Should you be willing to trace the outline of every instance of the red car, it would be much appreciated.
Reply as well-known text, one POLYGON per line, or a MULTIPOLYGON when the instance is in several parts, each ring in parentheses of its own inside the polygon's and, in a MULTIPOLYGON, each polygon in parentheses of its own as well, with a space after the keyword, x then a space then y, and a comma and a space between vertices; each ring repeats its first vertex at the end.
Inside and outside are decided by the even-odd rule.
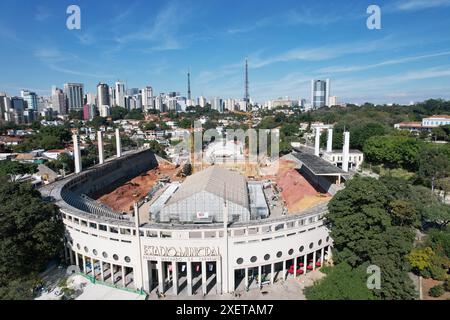
MULTIPOLYGON (((294 267, 293 265, 288 269, 288 273, 290 274, 294 274, 294 267)), ((300 275, 304 273, 303 269, 297 268, 296 273, 298 275, 300 275)))

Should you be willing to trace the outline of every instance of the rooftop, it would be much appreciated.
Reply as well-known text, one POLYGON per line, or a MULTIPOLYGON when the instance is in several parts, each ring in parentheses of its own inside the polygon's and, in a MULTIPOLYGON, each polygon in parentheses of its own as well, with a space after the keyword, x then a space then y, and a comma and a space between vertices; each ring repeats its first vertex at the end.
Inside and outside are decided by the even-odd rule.
POLYGON ((348 173, 324 160, 323 159, 312 154, 304 153, 300 153, 298 152, 293 155, 315 175, 347 175, 348 173))
POLYGON ((174 194, 167 203, 167 205, 173 204, 192 196, 199 192, 204 191, 211 193, 242 206, 248 209, 248 194, 245 177, 235 172, 216 166, 212 166, 187 178, 184 182, 174 194))

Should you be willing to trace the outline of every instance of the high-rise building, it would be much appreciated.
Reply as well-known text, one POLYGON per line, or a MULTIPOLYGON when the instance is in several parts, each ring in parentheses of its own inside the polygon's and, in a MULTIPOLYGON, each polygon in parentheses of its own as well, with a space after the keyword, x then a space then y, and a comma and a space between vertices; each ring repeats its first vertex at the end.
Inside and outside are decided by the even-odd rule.
POLYGON ((159 112, 163 112, 165 111, 164 108, 163 97, 161 94, 159 95, 155 98, 155 106, 156 110, 161 111, 159 112))
POLYGON ((96 95, 93 93, 86 93, 84 99, 84 104, 92 105, 96 105, 97 104, 96 99, 96 95))
POLYGON ((116 87, 113 86, 109 87, 109 97, 110 105, 112 108, 115 104, 116 98, 116 93, 115 88, 116 87))
POLYGON ((218 112, 223 113, 224 111, 224 109, 222 99, 215 97, 212 102, 212 108, 213 110, 217 110, 218 112))
POLYGON ((337 106, 338 104, 338 97, 336 96, 330 96, 329 99, 329 104, 330 108, 332 106, 337 106))
POLYGON ((125 107, 127 110, 131 110, 136 109, 142 110, 142 98, 140 94, 136 94, 134 95, 126 95, 124 99, 125 99, 125 107))
POLYGON ((66 100, 64 92, 60 89, 54 86, 52 88, 52 109, 58 113, 60 115, 66 115, 67 113, 67 109, 66 100))
POLYGON ((236 109, 236 100, 234 99, 226 99, 224 102, 224 108, 230 111, 235 111, 236 109))
POLYGON ((83 109, 83 120, 88 121, 92 120, 96 115, 96 106, 93 104, 86 104, 83 109))
POLYGON ((11 99, 10 112, 10 119, 7 120, 10 121, 17 123, 15 124, 20 124, 24 123, 24 112, 26 103, 25 102, 23 98, 19 97, 12 97, 11 99))
POLYGON ((248 104, 248 102, 244 100, 242 100, 238 102, 238 107, 239 111, 245 112, 249 111, 247 110, 248 104))
POLYGON ((207 102, 205 97, 201 96, 202 97, 199 97, 198 105, 202 108, 204 108, 206 106, 207 102))
POLYGON ((97 86, 97 107, 100 108, 100 106, 106 105, 108 106, 112 105, 110 103, 109 86, 107 84, 103 83, 99 83, 97 86))
POLYGON ((36 93, 32 92, 28 90, 21 90, 21 97, 23 98, 27 105, 27 108, 30 110, 37 111, 38 109, 38 101, 36 93))
POLYGON ((64 84, 64 90, 66 97, 68 110, 82 110, 84 106, 84 88, 83 84, 77 83, 66 83, 68 84, 64 84))
POLYGON ((145 111, 152 110, 150 109, 155 109, 155 104, 153 94, 153 90, 151 86, 146 86, 142 91, 142 104, 145 111))
POLYGON ((10 98, 4 93, 0 93, 0 120, 5 120, 5 114, 10 108, 10 98))
POLYGON ((125 84, 121 82, 116 82, 115 85, 115 105, 123 108, 127 107, 125 105, 125 84))
POLYGON ((323 80, 314 80, 314 78, 311 82, 311 104, 313 109, 315 109, 331 105, 329 104, 330 90, 330 81, 329 79, 323 80))
POLYGON ((111 107, 107 105, 101 105, 99 108, 100 116, 103 117, 109 117, 111 114, 111 107))

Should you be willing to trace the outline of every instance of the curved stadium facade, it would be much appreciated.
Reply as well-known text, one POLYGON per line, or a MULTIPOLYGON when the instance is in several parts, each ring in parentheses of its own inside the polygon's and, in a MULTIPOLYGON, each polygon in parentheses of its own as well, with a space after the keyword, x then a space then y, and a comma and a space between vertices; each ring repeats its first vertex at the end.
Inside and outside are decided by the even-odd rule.
MULTIPOLYGON (((168 216, 173 215, 173 207, 183 202, 192 203, 192 197, 200 197, 201 202, 206 197, 211 197, 218 214, 208 214, 209 220, 200 222, 189 219, 152 219, 150 213, 140 213, 136 203, 134 216, 117 212, 94 200, 103 194, 158 165, 157 158, 150 149, 129 152, 44 187, 40 190, 43 196, 58 205, 65 227, 65 256, 68 263, 78 266, 81 272, 100 282, 150 294, 155 292, 179 295, 207 294, 211 295, 238 292, 289 277, 299 276, 322 265, 331 255, 332 240, 324 223, 324 216, 327 210, 326 204, 319 205, 294 215, 271 218, 247 219, 251 211, 246 194, 242 194, 242 181, 238 176, 232 179, 240 194, 231 194, 221 187, 221 181, 215 181, 222 172, 216 169, 189 178, 160 204, 161 213, 167 212, 168 216), (189 189, 189 184, 194 182, 198 187, 189 189), (234 218, 230 211, 237 214, 234 218)), ((199 209, 179 206, 177 212, 199 209)))

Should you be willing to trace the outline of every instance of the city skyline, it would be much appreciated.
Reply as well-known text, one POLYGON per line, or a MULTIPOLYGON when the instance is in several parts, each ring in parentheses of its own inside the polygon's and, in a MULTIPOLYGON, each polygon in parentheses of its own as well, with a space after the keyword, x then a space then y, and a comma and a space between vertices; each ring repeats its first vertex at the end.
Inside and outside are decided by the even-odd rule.
POLYGON ((127 88, 142 88, 151 85, 155 93, 176 91, 187 97, 186 73, 190 72, 192 97, 243 98, 245 85, 244 72, 245 58, 249 60, 250 95, 253 101, 262 102, 280 97, 309 99, 311 79, 329 79, 333 83, 330 94, 343 102, 358 103, 406 103, 433 98, 450 98, 450 66, 447 61, 450 54, 450 39, 441 33, 450 27, 450 22, 445 18, 450 10, 450 0, 410 1, 378 1, 382 15, 382 30, 370 30, 366 27, 368 0, 349 3, 304 2, 284 1, 280 4, 267 1, 239 3, 218 1, 185 1, 151 2, 135 1, 128 4, 78 1, 82 17, 81 30, 67 30, 66 25, 68 1, 42 1, 34 6, 17 1, 12 5, 0 4, 6 18, 0 24, 0 38, 11 50, 3 50, 0 55, 2 69, 7 76, 0 80, 0 91, 19 96, 21 90, 29 90, 41 95, 50 95, 52 84, 61 87, 65 83, 83 83, 87 92, 96 92, 96 85, 101 82, 111 86, 119 79, 125 82, 127 88), (15 20, 20 15, 25 22, 16 26, 15 20), (220 12, 234 12, 225 17, 220 12))

